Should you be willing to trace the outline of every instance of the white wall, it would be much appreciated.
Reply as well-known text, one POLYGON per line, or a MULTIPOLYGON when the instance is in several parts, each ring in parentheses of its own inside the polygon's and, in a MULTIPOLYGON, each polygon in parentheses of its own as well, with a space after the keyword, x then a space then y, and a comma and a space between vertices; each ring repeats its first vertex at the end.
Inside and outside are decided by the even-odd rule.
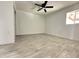
POLYGON ((14 34, 15 34, 14 27, 14 13, 13 6, 13 2, 1 2, 0 0, 0 44, 3 44, 14 43, 15 39, 14 34))
POLYGON ((76 36, 75 37, 74 34, 76 35, 77 34, 77 38, 79 38, 78 34, 79 36, 79 30, 77 29, 79 29, 77 24, 76 28, 74 25, 66 25, 66 13, 70 11, 72 11, 78 9, 79 9, 79 4, 75 4, 75 5, 69 7, 62 10, 58 11, 54 13, 52 13, 46 16, 47 20, 46 21, 46 33, 58 36, 70 39, 75 39, 76 36))
POLYGON ((79 24, 75 24, 74 27, 73 38, 75 40, 79 40, 79 24))
POLYGON ((43 16, 38 15, 27 12, 22 11, 18 10, 16 12, 16 35, 19 35, 30 34, 43 33, 45 32, 45 21, 43 16))

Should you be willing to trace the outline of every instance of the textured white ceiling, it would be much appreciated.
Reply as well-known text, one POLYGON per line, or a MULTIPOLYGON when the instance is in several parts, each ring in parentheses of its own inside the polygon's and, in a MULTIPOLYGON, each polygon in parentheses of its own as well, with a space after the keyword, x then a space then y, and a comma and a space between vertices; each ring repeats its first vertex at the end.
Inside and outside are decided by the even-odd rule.
POLYGON ((25 11, 34 13, 39 14, 47 14, 53 12, 54 12, 63 8, 67 7, 76 3, 78 3, 78 1, 48 1, 47 5, 49 6, 50 5, 54 6, 54 8, 47 8, 46 11, 47 9, 47 13, 44 12, 44 10, 38 11, 40 12, 36 11, 41 7, 36 6, 35 3, 40 4, 44 3, 44 1, 19 1, 15 2, 16 5, 16 9, 25 11))

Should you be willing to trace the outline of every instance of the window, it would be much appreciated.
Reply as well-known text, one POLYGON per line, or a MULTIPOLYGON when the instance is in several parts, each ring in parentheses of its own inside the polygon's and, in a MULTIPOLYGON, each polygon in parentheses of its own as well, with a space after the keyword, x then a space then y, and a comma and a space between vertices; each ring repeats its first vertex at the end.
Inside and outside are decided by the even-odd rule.
POLYGON ((77 11, 68 12, 66 15, 66 24, 75 24, 79 23, 79 10, 75 10, 77 11))

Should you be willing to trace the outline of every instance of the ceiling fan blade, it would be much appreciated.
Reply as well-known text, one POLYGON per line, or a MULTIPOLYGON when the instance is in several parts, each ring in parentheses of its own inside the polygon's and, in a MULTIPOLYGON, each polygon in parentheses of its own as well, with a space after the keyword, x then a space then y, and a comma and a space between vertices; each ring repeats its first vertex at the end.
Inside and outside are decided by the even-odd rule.
POLYGON ((45 12, 48 12, 46 11, 48 10, 44 9, 45 12))
POLYGON ((44 8, 41 8, 36 11, 39 11, 44 8))
POLYGON ((47 6, 44 8, 53 8, 53 6, 47 6))
POLYGON ((40 6, 42 5, 36 4, 34 5, 40 6))
POLYGON ((45 4, 46 5, 48 1, 45 1, 44 5, 45 4))
POLYGON ((42 5, 42 7, 45 7, 48 1, 45 1, 42 5))

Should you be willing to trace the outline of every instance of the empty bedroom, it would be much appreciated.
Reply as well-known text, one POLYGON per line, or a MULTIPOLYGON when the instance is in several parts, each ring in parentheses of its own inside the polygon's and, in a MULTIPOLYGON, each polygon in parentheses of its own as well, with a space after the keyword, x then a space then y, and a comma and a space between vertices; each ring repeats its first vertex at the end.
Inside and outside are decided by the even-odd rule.
POLYGON ((79 1, 0 1, 0 58, 79 58, 79 1))

